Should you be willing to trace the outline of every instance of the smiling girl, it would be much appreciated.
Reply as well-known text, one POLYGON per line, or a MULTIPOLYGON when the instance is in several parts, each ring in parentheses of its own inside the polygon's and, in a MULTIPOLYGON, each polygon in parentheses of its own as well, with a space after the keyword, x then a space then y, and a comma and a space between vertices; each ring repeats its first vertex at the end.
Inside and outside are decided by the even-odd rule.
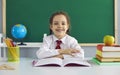
POLYGON ((49 35, 43 39, 43 42, 40 48, 36 53, 37 57, 41 59, 44 58, 46 58, 57 57, 62 59, 67 58, 72 58, 74 57, 83 59, 84 57, 84 52, 80 45, 79 45, 77 40, 73 37, 72 38, 69 34, 70 22, 69 17, 66 12, 62 11, 60 11, 53 13, 52 16, 51 16, 49 21, 50 25, 50 35, 49 35))

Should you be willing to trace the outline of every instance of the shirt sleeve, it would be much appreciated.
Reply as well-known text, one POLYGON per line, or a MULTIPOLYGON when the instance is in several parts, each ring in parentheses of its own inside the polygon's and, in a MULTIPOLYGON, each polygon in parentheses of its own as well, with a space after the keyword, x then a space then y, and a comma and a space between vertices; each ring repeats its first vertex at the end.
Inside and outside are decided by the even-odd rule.
POLYGON ((51 43, 49 39, 48 40, 44 38, 43 41, 42 45, 41 46, 37 52, 36 53, 37 57, 40 59, 54 56, 59 54, 58 50, 52 49, 50 49, 50 45, 51 43))
POLYGON ((78 42, 74 37, 73 39, 69 41, 70 45, 70 48, 78 50, 80 50, 80 53, 74 53, 73 56, 69 55, 64 55, 64 58, 69 58, 70 56, 70 58, 74 56, 74 57, 82 59, 84 59, 84 51, 81 47, 78 42))

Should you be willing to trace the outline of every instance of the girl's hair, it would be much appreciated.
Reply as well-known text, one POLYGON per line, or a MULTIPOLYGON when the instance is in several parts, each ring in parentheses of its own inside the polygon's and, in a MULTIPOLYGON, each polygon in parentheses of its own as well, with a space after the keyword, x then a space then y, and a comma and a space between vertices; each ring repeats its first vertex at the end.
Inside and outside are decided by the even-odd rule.
MULTIPOLYGON (((50 25, 52 25, 53 21, 53 18, 57 15, 64 15, 66 18, 67 19, 67 23, 69 26, 68 31, 67 29, 67 34, 69 34, 70 26, 70 19, 67 13, 63 11, 58 11, 54 13, 53 13, 49 20, 50 25)), ((52 34, 52 30, 50 28, 50 34, 52 34)))

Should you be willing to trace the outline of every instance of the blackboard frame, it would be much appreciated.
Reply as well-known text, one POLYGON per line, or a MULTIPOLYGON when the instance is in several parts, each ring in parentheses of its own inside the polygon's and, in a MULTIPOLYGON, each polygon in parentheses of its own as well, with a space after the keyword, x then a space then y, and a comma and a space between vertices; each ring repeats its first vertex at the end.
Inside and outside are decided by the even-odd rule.
MULTIPOLYGON (((6 0, 2 0, 2 27, 3 31, 2 29, 3 33, 4 34, 6 35, 6 0)), ((117 22, 117 0, 114 0, 114 30, 115 42, 117 45, 117 39, 118 41, 117 37, 118 33, 117 26, 118 25, 117 22)), ((94 46, 98 44, 99 43, 80 43, 80 45, 85 46, 94 46)), ((37 42, 32 42, 35 43, 37 42)))

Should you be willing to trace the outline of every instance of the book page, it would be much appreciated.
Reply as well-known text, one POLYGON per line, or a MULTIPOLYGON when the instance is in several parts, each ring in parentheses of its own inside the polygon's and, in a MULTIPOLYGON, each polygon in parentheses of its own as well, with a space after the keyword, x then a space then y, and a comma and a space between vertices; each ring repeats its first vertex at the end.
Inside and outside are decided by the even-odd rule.
POLYGON ((62 64, 62 59, 58 58, 47 58, 43 59, 39 59, 35 60, 33 65, 37 67, 44 66, 61 66, 62 64))
POLYGON ((79 58, 67 58, 63 60, 63 66, 92 66, 85 60, 83 60, 79 58))

